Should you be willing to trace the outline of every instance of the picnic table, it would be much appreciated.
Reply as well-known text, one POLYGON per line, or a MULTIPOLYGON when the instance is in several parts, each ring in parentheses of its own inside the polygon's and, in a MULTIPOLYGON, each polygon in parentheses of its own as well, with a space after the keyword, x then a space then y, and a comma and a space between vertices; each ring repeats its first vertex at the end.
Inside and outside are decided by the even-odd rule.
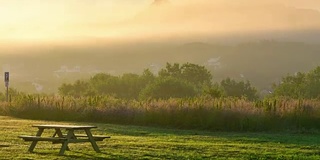
POLYGON ((35 136, 28 136, 22 135, 18 137, 21 138, 26 141, 30 141, 32 142, 28 150, 29 152, 33 152, 34 149, 39 141, 48 141, 53 143, 54 144, 62 144, 59 154, 60 155, 64 155, 65 150, 69 150, 68 144, 71 143, 77 143, 90 142, 93 148, 96 152, 100 152, 100 150, 97 144, 96 145, 96 141, 102 141, 106 138, 111 138, 108 136, 104 136, 92 135, 91 130, 91 129, 96 128, 98 127, 94 126, 88 126, 68 125, 34 125, 31 127, 35 127, 39 128, 35 136), (51 129, 55 130, 54 134, 51 136, 42 136, 42 132, 43 133, 45 129, 51 129), (76 134, 75 131, 79 132, 83 132, 86 134, 76 134), (65 130, 66 134, 63 133, 63 130, 65 130))

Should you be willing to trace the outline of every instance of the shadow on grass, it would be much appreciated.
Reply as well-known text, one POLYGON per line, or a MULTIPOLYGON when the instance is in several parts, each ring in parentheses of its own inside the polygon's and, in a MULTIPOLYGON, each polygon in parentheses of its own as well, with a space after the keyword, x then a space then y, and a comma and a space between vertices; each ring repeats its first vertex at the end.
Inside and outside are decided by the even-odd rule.
POLYGON ((161 128, 138 126, 123 125, 101 124, 96 123, 92 125, 95 125, 99 127, 95 130, 99 133, 107 135, 121 135, 139 137, 148 137, 171 136, 178 137, 188 139, 196 138, 198 137, 201 142, 201 137, 207 137, 202 141, 204 141, 208 138, 220 138, 225 139, 229 141, 236 141, 244 143, 272 143, 300 145, 310 145, 317 146, 320 142, 320 135, 317 130, 317 132, 294 132, 290 131, 286 132, 229 132, 214 132, 194 130, 185 130, 175 129, 161 128))
POLYGON ((0 144, 0 148, 3 148, 10 147, 10 145, 6 145, 0 144))
POLYGON ((58 151, 57 153, 42 151, 36 151, 29 154, 34 154, 44 156, 52 156, 57 157, 58 160, 60 156, 61 159, 66 159, 64 158, 71 159, 106 159, 105 156, 109 156, 108 155, 107 153, 96 153, 90 154, 85 152, 77 151, 68 151, 68 154, 67 152, 63 155, 59 155, 58 151))
MULTIPOLYGON (((144 126, 124 125, 97 123, 74 122, 67 122, 79 125, 93 125, 99 128, 93 129, 93 133, 100 135, 105 135, 113 137, 114 136, 119 136, 146 137, 165 137, 170 136, 177 137, 186 140, 209 141, 207 140, 214 141, 217 139, 223 139, 223 140, 239 142, 244 143, 276 143, 285 144, 317 146, 320 144, 320 136, 319 131, 307 132, 295 132, 291 131, 285 132, 226 132, 218 132, 195 130, 186 130, 167 128, 148 127, 144 126)), ((7 147, 6 145, 0 146, 1 147, 7 147)))

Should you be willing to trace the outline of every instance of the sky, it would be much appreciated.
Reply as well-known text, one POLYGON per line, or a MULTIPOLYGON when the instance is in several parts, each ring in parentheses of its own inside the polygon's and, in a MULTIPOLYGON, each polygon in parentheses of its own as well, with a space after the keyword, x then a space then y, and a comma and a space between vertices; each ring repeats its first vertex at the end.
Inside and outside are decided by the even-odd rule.
POLYGON ((161 6, 152 6, 153 0, 43 0, 0 0, 0 42, 5 43, 34 42, 40 43, 49 41, 62 42, 69 40, 82 40, 98 38, 113 39, 125 39, 136 38, 145 39, 156 37, 210 34, 230 34, 238 32, 246 33, 249 32, 261 32, 271 30, 304 30, 320 28, 320 0, 314 0, 228 0, 169 0, 169 2, 161 6))
POLYGON ((15 39, 26 40, 49 39, 57 39, 65 37, 90 36, 98 34, 94 30, 102 24, 105 25, 118 22, 129 17, 128 15, 137 13, 146 3, 142 0, 138 3, 132 3, 132 1, 126 0, 66 0, 0 0, 0 34, 2 39, 15 39))

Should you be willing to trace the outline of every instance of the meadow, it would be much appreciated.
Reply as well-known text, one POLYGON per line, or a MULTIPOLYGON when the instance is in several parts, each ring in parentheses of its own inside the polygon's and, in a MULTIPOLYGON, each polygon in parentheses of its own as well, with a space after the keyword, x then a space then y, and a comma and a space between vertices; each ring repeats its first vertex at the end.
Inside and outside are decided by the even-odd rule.
POLYGON ((320 135, 318 132, 268 132, 262 132, 258 133, 248 132, 210 132, 195 130, 182 130, 124 125, 119 125, 96 123, 49 121, 20 119, 1 115, 0 120, 1 127, 0 134, 0 155, 1 159, 320 159, 319 151, 320 135), (54 145, 48 142, 39 142, 34 153, 26 152, 30 144, 18 138, 19 135, 33 135, 38 129, 30 127, 35 124, 75 124, 79 125, 86 124, 99 126, 92 132, 96 134, 110 135, 111 138, 98 143, 102 152, 98 154, 94 151, 89 143, 77 144, 69 144, 71 150, 66 152, 65 156, 57 156, 61 145, 57 144, 54 145))
POLYGON ((316 99, 299 99, 277 98, 250 101, 243 98, 214 98, 210 97, 180 98, 173 98, 166 100, 159 100, 153 99, 141 101, 120 99, 109 96, 82 97, 78 98, 70 97, 33 95, 22 95, 13 97, 10 103, 2 102, 0 105, 0 114, 6 116, 11 116, 28 119, 67 121, 109 123, 113 124, 132 125, 160 127, 166 127, 184 129, 196 129, 210 131, 231 131, 250 132, 289 131, 320 130, 319 120, 320 114, 320 101, 316 99))

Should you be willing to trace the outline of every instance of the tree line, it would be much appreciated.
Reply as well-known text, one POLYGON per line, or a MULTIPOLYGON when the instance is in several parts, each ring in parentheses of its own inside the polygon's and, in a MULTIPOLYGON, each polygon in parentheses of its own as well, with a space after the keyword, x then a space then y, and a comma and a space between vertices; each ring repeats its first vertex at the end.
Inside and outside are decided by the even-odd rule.
MULTIPOLYGON (((279 83, 273 83, 271 93, 265 97, 260 96, 256 87, 252 86, 249 80, 243 81, 237 81, 231 78, 226 78, 218 82, 213 82, 213 74, 203 66, 197 64, 187 63, 182 64, 176 63, 167 63, 165 67, 160 70, 157 74, 152 73, 149 69, 145 69, 142 74, 127 73, 120 76, 117 76, 105 73, 99 73, 88 79, 84 80, 77 80, 72 83, 63 83, 58 89, 60 96, 71 96, 76 98, 88 96, 94 96, 98 95, 105 96, 112 96, 116 98, 127 99, 134 99, 138 100, 155 99, 184 98, 189 98, 206 95, 216 98, 225 97, 245 98, 249 100, 256 100, 260 98, 265 98, 284 97, 296 99, 314 99, 320 97, 320 66, 306 73, 298 72, 292 75, 287 75, 283 77, 279 83)), ((21 94, 17 89, 9 88, 9 95, 14 97, 16 94, 21 94)), ((4 101, 6 96, 2 93, 0 95, 0 100, 4 101)))
POLYGON ((127 73, 120 76, 116 76, 104 73, 97 74, 88 80, 78 80, 73 83, 64 83, 59 88, 59 94, 63 96, 67 96, 80 97, 84 96, 107 95, 125 99, 138 99, 142 100, 149 99, 158 99, 181 98, 195 97, 197 96, 208 95, 214 97, 245 97, 251 100, 258 99, 257 89, 251 85, 250 81, 236 81, 230 78, 226 78, 219 83, 214 83, 212 80, 213 76, 211 72, 203 66, 197 64, 189 63, 180 64, 178 63, 167 63, 165 67, 160 70, 157 74, 152 73, 149 69, 145 69, 141 75, 131 73, 127 73))
POLYGON ((278 96, 294 98, 295 99, 311 99, 320 98, 320 66, 319 66, 314 69, 306 73, 298 72, 293 75, 288 75, 285 77, 283 77, 281 82, 277 84, 273 84, 273 90, 274 88, 273 96, 278 97, 278 96))

